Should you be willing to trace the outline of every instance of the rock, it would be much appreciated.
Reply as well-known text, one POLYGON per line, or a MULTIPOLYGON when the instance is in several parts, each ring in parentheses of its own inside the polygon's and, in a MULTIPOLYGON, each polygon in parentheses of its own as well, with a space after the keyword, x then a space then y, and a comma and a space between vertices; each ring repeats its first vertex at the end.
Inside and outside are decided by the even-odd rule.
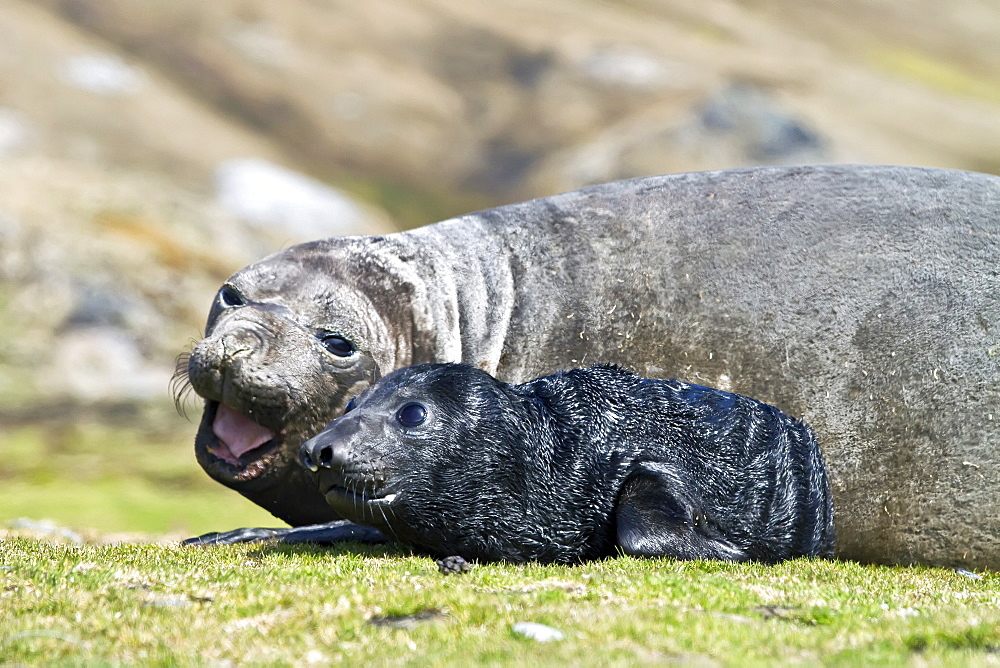
POLYGON ((12 281, 24 274, 26 261, 22 247, 23 227, 18 219, 0 211, 0 281, 12 281))
POLYGON ((435 562, 440 572, 446 575, 460 574, 468 572, 473 567, 465 559, 457 555, 442 558, 435 562))
POLYGON ((7 158, 18 154, 30 147, 35 138, 35 131, 28 122, 20 113, 8 108, 0 108, 0 158, 7 158))
POLYGON ((161 607, 174 608, 187 607, 192 605, 192 601, 185 596, 162 596, 160 597, 154 597, 149 599, 142 604, 142 607, 161 607))
POLYGON ((319 650, 314 649, 308 651, 303 658, 304 663, 312 665, 319 664, 327 665, 331 663, 331 660, 319 650))
POLYGON ((958 574, 966 578, 974 580, 982 580, 983 576, 963 568, 956 568, 955 571, 958 574))
POLYGON ((408 629, 413 629, 425 622, 434 621, 445 617, 446 613, 436 608, 428 608, 407 614, 403 613, 392 613, 384 615, 375 615, 368 620, 368 624, 375 626, 408 629))
POLYGON ((296 60, 296 52, 293 44, 279 35, 276 30, 276 26, 270 23, 262 22, 247 22, 237 21, 226 27, 223 31, 223 38, 248 61, 256 65, 282 69, 289 67, 296 60))
POLYGON ((216 199, 227 212, 254 227, 264 230, 277 230, 303 240, 370 231, 367 213, 349 197, 337 190, 302 174, 260 159, 241 159, 223 162, 216 170, 216 199))
POLYGON ((642 114, 628 118, 596 135, 573 149, 552 154, 538 171, 548 190, 555 192, 635 176, 679 171, 678 166, 695 171, 753 165, 822 162, 829 160, 826 140, 805 122, 797 118, 769 93, 751 84, 733 83, 689 108, 678 107, 675 112, 642 114))
POLYGON ((44 536, 57 538, 75 544, 82 544, 84 541, 81 535, 70 529, 60 526, 49 520, 36 520, 28 518, 19 518, 12 521, 9 526, 15 530, 27 531, 44 536))
POLYGON ((132 319, 130 314, 140 309, 139 305, 132 299, 122 294, 91 288, 82 288, 79 292, 76 304, 66 320, 63 327, 70 330, 82 327, 96 327, 105 326, 125 328, 132 319))
POLYGON ((512 632, 540 642, 546 642, 563 640, 565 636, 562 632, 557 629, 541 624, 533 622, 517 622, 512 627, 512 632))
POLYGON ((89 402, 108 400, 139 400, 160 399, 167 395, 172 369, 152 365, 143 358, 134 339, 125 330, 110 326, 86 326, 69 329, 60 334, 58 344, 52 352, 53 360, 47 384, 53 388, 53 394, 67 395, 78 401, 89 402))
POLYGON ((642 49, 629 45, 621 44, 593 51, 585 57, 580 66, 583 75, 593 81, 606 86, 626 87, 641 90, 654 90, 667 87, 674 87, 680 83, 687 85, 695 78, 692 70, 677 63, 672 63, 642 49))
POLYGON ((129 65, 116 56, 103 54, 93 54, 71 58, 63 64, 60 74, 63 80, 73 86, 96 94, 108 96, 133 94, 141 91, 145 78, 139 70, 129 65))
POLYGON ((692 119, 678 134, 679 143, 693 147, 695 152, 734 152, 727 158, 735 164, 773 164, 797 162, 820 162, 827 158, 823 140, 819 134, 791 115, 768 93, 752 84, 734 83, 703 102, 694 110, 692 119))

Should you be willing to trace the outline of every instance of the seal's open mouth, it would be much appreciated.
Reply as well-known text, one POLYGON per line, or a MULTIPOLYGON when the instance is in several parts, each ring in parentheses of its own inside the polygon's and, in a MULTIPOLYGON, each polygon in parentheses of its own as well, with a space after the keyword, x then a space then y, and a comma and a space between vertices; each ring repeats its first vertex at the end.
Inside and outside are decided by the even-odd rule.
POLYGON ((201 448, 206 458, 200 458, 204 467, 217 479, 249 481, 258 477, 267 470, 269 461, 276 455, 282 443, 282 434, 258 423, 225 404, 211 401, 206 406, 206 418, 211 424, 211 435, 203 436, 201 448))
POLYGON ((224 404, 219 404, 212 424, 213 432, 217 439, 216 447, 208 447, 210 453, 232 465, 237 466, 241 465, 241 460, 244 456, 265 446, 275 440, 276 434, 270 429, 256 422, 224 404))

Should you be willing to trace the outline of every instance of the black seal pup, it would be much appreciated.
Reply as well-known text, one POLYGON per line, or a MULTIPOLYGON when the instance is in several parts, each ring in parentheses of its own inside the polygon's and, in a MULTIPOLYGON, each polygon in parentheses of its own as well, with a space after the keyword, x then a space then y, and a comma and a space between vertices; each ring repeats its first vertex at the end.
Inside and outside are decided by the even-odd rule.
POLYGON ((830 555, 833 547, 833 511, 825 466, 815 436, 807 425, 768 405, 743 396, 674 380, 649 380, 610 364, 564 371, 520 385, 510 385, 466 364, 423 364, 395 371, 361 395, 344 415, 302 446, 302 463, 315 474, 320 491, 339 515, 380 530, 436 556, 457 555, 466 559, 571 563, 623 553, 640 556, 773 562, 805 555, 830 555))

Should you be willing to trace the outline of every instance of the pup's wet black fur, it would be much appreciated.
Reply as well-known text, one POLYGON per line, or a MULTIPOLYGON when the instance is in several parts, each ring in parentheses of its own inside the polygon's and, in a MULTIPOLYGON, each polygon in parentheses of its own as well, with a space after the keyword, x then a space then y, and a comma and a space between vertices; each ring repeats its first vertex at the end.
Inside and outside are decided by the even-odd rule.
POLYGON ((826 471, 817 441, 809 427, 775 408, 742 396, 673 380, 647 380, 621 368, 603 365, 557 373, 522 385, 508 385, 473 367, 454 364, 425 364, 395 371, 357 398, 355 407, 302 447, 303 462, 314 472, 321 491, 339 515, 373 527, 434 555, 459 555, 467 559, 572 563, 616 554, 772 562, 804 555, 830 555, 833 547, 833 513, 826 471))

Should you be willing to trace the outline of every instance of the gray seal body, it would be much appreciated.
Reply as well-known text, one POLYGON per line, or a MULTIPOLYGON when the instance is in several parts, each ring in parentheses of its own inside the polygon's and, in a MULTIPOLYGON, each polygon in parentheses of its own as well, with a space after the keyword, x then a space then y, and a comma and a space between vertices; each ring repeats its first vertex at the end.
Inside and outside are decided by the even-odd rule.
POLYGON ((347 400, 393 369, 421 362, 465 362, 517 384, 558 369, 603 362, 625 365, 648 377, 674 377, 747 395, 805 419, 813 426, 825 453, 838 520, 837 555, 864 561, 1000 568, 1000 285, 1000 178, 975 173, 903 167, 819 166, 736 170, 634 179, 480 212, 411 231, 386 236, 335 238, 294 246, 241 270, 226 283, 210 315, 207 336, 192 352, 187 368, 193 388, 208 401, 195 448, 206 471, 294 525, 335 519, 296 461, 299 446, 342 412, 347 400))

